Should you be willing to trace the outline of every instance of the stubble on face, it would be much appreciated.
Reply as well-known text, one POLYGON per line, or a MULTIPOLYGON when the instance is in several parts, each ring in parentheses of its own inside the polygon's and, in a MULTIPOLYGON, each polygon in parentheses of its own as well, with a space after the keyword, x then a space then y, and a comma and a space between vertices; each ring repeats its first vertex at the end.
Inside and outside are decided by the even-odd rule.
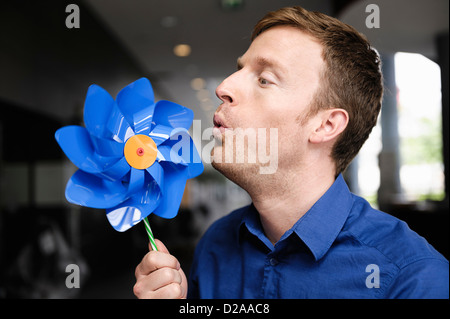
POLYGON ((243 133, 243 129, 236 130, 228 129, 221 136, 215 139, 215 147, 212 149, 211 154, 212 161, 211 162, 212 166, 226 177, 235 182, 244 189, 248 187, 248 183, 253 179, 255 175, 259 174, 260 166, 259 162, 249 162, 249 152, 255 152, 252 141, 250 143, 253 147, 249 148, 249 139, 238 135, 243 133), (237 140, 244 141, 244 144, 237 143, 237 140))

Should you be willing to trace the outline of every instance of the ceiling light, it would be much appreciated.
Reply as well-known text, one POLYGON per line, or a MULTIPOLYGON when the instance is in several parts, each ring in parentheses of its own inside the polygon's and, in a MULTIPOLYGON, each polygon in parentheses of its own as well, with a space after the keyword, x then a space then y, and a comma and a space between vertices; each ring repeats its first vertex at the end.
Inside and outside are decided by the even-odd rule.
POLYGON ((190 84, 192 89, 198 91, 205 88, 205 80, 202 78, 196 78, 192 79, 190 84))
POLYGON ((179 44, 175 46, 173 51, 176 56, 183 57, 189 56, 191 52, 191 47, 187 44, 179 44))

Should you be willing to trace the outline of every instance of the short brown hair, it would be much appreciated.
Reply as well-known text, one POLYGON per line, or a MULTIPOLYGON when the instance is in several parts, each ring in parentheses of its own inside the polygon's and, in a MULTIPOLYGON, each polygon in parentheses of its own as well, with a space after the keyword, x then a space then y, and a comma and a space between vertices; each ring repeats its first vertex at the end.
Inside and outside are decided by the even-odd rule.
POLYGON ((268 13, 255 25, 252 35, 252 41, 260 34, 271 27, 280 26, 292 26, 314 37, 323 47, 323 57, 326 66, 321 75, 321 85, 315 94, 309 115, 315 115, 320 109, 335 107, 345 109, 349 115, 349 122, 346 128, 334 145, 331 155, 336 165, 336 175, 344 171, 359 151, 375 125, 380 111, 383 92, 383 80, 381 70, 381 61, 379 55, 370 45, 366 37, 350 26, 334 18, 319 12, 311 12, 297 6, 284 8, 268 13))

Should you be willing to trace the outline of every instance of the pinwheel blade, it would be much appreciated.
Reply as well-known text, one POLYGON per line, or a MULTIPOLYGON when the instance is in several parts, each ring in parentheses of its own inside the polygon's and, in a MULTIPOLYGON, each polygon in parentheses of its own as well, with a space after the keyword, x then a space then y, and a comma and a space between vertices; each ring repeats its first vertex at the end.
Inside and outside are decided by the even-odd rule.
POLYGON ((112 139, 120 143, 124 143, 130 136, 134 135, 134 132, 130 125, 121 112, 118 107, 116 103, 114 103, 110 118, 107 124, 108 129, 112 132, 112 139))
POLYGON ((158 162, 154 162, 153 165, 146 169, 147 171, 153 179, 158 186, 161 192, 163 191, 164 183, 164 171, 162 166, 158 162))
POLYGON ((140 112, 144 109, 154 104, 154 96, 153 92, 152 87, 148 79, 142 78, 123 88, 118 94, 116 99, 119 109, 127 121, 132 127, 134 130, 134 115, 140 112))
POLYGON ((111 225, 118 231, 122 232, 127 230, 138 223, 143 219, 152 213, 155 208, 159 205, 162 197, 159 188, 155 182, 152 181, 148 183, 146 188, 144 188, 134 195, 116 207, 107 210, 107 217, 111 225))
POLYGON ((55 134, 56 139, 61 148, 70 160, 80 169, 86 172, 95 174, 100 173, 118 161, 121 158, 115 157, 108 157, 100 156, 95 153, 93 145, 88 132, 87 132, 86 128, 79 126, 67 126, 58 130, 55 134))
POLYGON ((124 176, 129 172, 131 168, 124 157, 121 158, 121 159, 111 166, 102 172, 96 175, 109 179, 111 181, 115 181, 119 180, 122 181, 124 176))
POLYGON ((124 144, 110 139, 100 138, 96 136, 91 135, 90 138, 96 152, 97 153, 102 156, 109 157, 120 157, 124 154, 123 153, 124 144))
POLYGON ((112 134, 107 128, 107 123, 111 113, 113 106, 115 103, 114 99, 110 95, 110 94, 98 85, 93 84, 89 87, 85 101, 84 108, 84 121, 86 128, 91 135, 101 138, 111 139, 112 134))
POLYGON ((135 134, 141 134, 148 135, 150 131, 152 126, 152 122, 153 114, 155 106, 154 104, 150 104, 152 105, 146 107, 140 111, 134 114, 133 118, 133 122, 135 134))
POLYGON ((204 168, 199 154, 191 137, 187 131, 183 130, 174 130, 172 136, 158 147, 165 160, 163 161, 170 161, 176 164, 182 164, 187 166, 187 173, 188 179, 193 178, 201 174, 204 168))
POLYGON ((192 110, 178 104, 166 100, 162 100, 156 103, 154 114, 154 122, 161 125, 169 126, 173 128, 183 128, 187 130, 189 129, 192 123, 194 115, 192 110))
POLYGON ((106 213, 107 218, 111 225, 116 231, 123 232, 127 230, 132 227, 145 217, 142 217, 142 213, 139 209, 135 207, 128 206, 126 207, 120 207, 115 209, 107 210, 107 215, 106 213))
POLYGON ((157 124, 151 131, 149 135, 154 141, 157 146, 169 139, 174 129, 172 127, 164 125, 157 124))
POLYGON ((127 193, 131 196, 136 193, 140 191, 144 188, 145 178, 145 171, 139 169, 131 168, 130 180, 129 181, 127 193))
POLYGON ((103 208, 101 209, 110 208, 116 206, 122 202, 127 198, 127 193, 121 182, 111 182, 80 170, 76 171, 67 184, 65 194, 68 201, 75 204, 93 208, 103 208))
POLYGON ((188 174, 187 167, 178 165, 168 162, 162 162, 161 164, 164 170, 164 186, 162 192, 164 195, 160 203, 153 213, 161 217, 170 219, 176 216, 178 212, 180 206, 184 191, 187 179, 188 174))

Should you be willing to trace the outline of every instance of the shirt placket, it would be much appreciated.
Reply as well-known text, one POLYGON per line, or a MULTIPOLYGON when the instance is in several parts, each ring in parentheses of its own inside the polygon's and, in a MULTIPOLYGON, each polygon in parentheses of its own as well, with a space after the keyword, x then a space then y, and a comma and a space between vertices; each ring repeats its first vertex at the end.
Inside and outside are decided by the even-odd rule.
POLYGON ((264 275, 262 289, 262 298, 269 299, 278 298, 278 277, 279 269, 280 265, 278 257, 279 253, 275 250, 267 254, 264 265, 264 275))

